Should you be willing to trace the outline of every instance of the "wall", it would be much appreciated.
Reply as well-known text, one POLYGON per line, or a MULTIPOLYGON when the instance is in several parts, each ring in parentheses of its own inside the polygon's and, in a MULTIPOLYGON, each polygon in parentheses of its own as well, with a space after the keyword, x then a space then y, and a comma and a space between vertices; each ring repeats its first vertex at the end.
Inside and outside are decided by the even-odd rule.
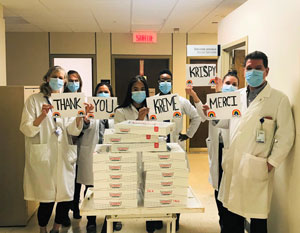
POLYGON ((299 103, 300 93, 300 27, 299 15, 300 3, 298 0, 290 0, 288 3, 283 0, 248 0, 247 2, 223 19, 219 25, 218 34, 218 41, 222 46, 243 37, 248 36, 248 51, 260 50, 265 52, 269 58, 269 63, 270 71, 268 79, 272 87, 279 89, 289 96, 293 109, 296 126, 296 138, 295 145, 288 158, 275 172, 274 187, 274 192, 269 220, 269 232, 276 233, 294 233, 299 232, 299 216, 300 200, 299 196, 300 190, 299 182, 300 178, 300 157, 296 154, 300 153, 299 143, 300 111, 300 101, 299 103))
POLYGON ((0 86, 5 86, 7 82, 6 79, 6 61, 5 40, 5 22, 3 18, 3 8, 1 4, 0 7, 0 86))

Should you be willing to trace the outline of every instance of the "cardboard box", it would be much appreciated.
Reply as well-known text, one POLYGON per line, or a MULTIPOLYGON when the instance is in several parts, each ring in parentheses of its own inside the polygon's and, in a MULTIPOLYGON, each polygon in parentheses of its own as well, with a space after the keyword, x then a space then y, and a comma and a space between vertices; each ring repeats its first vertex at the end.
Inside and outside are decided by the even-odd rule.
POLYGON ((168 162, 176 160, 186 160, 186 154, 185 152, 178 143, 167 143, 167 144, 169 151, 163 152, 143 152, 143 161, 146 162, 160 162, 166 161, 168 162))
POLYGON ((186 206, 187 202, 187 197, 175 197, 173 198, 144 198, 144 207, 182 207, 186 206))
POLYGON ((187 197, 188 189, 186 188, 170 188, 156 189, 148 188, 150 189, 145 189, 144 193, 144 197, 149 199, 154 198, 165 198, 182 197, 187 197))
POLYGON ((96 146, 94 152, 95 153, 100 154, 110 152, 110 144, 96 144, 96 146))
POLYGON ((95 209, 111 209, 128 208, 136 208, 138 205, 138 200, 123 200, 125 199, 119 200, 100 200, 96 199, 95 201, 94 199, 94 205, 95 209))
POLYGON ((93 169, 94 173, 102 171, 103 172, 111 172, 120 173, 126 172, 137 172, 137 164, 135 163, 117 163, 119 164, 113 163, 93 163, 93 169))
POLYGON ((128 143, 145 142, 158 142, 159 140, 158 135, 143 134, 130 134, 132 133, 125 134, 115 133, 115 130, 113 129, 106 129, 104 135, 104 144, 124 143, 128 143))
POLYGON ((144 166, 144 171, 162 170, 166 170, 173 169, 183 170, 187 169, 187 164, 186 160, 173 160, 175 161, 163 162, 143 162, 144 166))
POLYGON ((176 169, 178 170, 172 169, 166 169, 168 170, 160 171, 148 171, 144 172, 143 176, 150 180, 150 179, 157 180, 171 178, 187 178, 189 177, 189 173, 188 169, 176 169))
POLYGON ((145 189, 153 189, 170 188, 186 188, 189 186, 188 182, 188 178, 178 178, 158 180, 148 179, 146 177, 145 184, 145 189))
POLYGON ((94 199, 103 200, 113 200, 124 199, 128 200, 133 199, 137 200, 138 198, 138 192, 135 190, 117 190, 109 191, 106 190, 102 191, 94 191, 94 199))
POLYGON ((166 136, 175 129, 175 124, 171 122, 164 122, 144 121, 137 121, 129 120, 114 125, 115 131, 117 133, 141 134, 145 135, 146 134, 155 135, 166 136))
POLYGON ((109 191, 114 190, 137 190, 138 186, 137 182, 119 182, 113 181, 115 182, 94 182, 94 188, 92 188, 96 191, 105 190, 109 191))
POLYGON ((106 172, 101 171, 97 172, 94 172, 94 182, 138 182, 138 173, 136 172, 128 172, 124 173, 120 172, 106 172))
POLYGON ((93 162, 96 163, 137 163, 137 158, 138 156, 136 152, 126 153, 118 153, 108 152, 110 153, 105 153, 97 154, 99 153, 94 153, 93 162))
POLYGON ((112 144, 111 147, 111 152, 136 152, 155 151, 167 151, 167 144, 166 142, 161 140, 162 141, 151 143, 138 143, 116 144, 112 144))

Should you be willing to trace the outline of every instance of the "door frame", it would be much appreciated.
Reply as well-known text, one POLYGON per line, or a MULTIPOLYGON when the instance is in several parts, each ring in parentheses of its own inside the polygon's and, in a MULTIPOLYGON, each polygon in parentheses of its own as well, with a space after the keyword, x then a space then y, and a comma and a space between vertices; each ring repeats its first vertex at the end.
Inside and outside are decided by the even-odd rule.
POLYGON ((111 79, 111 83, 113 90, 116 90, 115 85, 115 60, 118 59, 168 59, 169 61, 169 68, 172 73, 173 68, 172 57, 171 55, 112 55, 111 58, 111 72, 112 76, 111 79))
MULTIPOLYGON (((218 63, 218 56, 196 56, 194 57, 187 57, 186 60, 187 63, 185 64, 190 64, 190 61, 193 60, 210 60, 217 61, 217 65, 218 63)), ((194 148, 190 148, 190 139, 188 139, 187 142, 186 146, 188 154, 189 153, 194 153, 203 152, 207 152, 207 148, 206 147, 194 148)), ((186 127, 188 130, 189 126, 189 119, 190 118, 186 117, 186 127)), ((189 100, 189 96, 187 94, 185 98, 189 100)))

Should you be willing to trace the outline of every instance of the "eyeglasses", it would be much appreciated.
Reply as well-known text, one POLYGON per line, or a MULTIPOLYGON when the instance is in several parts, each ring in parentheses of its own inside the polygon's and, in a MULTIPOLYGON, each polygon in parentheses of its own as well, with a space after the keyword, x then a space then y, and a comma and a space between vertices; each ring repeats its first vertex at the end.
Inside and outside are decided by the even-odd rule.
POLYGON ((64 77, 62 76, 51 76, 51 78, 55 78, 64 79, 64 77))
POLYGON ((170 82, 171 84, 172 80, 170 79, 166 80, 158 80, 159 83, 164 82, 170 82))

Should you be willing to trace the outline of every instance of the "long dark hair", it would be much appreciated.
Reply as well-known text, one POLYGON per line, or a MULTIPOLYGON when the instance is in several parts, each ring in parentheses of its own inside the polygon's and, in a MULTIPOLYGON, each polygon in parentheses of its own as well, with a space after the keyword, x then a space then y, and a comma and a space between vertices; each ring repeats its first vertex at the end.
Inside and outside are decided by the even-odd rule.
POLYGON ((98 89, 102 86, 107 86, 110 92, 110 96, 113 97, 114 97, 112 86, 109 84, 108 83, 100 82, 100 84, 99 82, 95 88, 93 95, 94 96, 98 95, 97 94, 98 89))
POLYGON ((67 82, 66 73, 64 69, 60 66, 53 66, 49 68, 47 72, 43 77, 43 81, 44 81, 40 86, 40 92, 44 94, 44 96, 51 96, 52 89, 51 88, 49 85, 48 80, 47 82, 48 77, 49 77, 53 74, 59 72, 64 72, 64 79, 66 80, 66 84, 67 82))
MULTIPOLYGON (((136 82, 140 81, 144 84, 146 95, 146 97, 149 97, 149 90, 148 85, 146 80, 143 76, 139 75, 138 75, 131 79, 128 85, 127 93, 125 99, 122 104, 117 107, 118 108, 125 108, 129 106, 129 105, 133 103, 133 101, 131 97, 132 95, 132 87, 136 82)), ((146 106, 146 100, 144 100, 142 104, 145 106, 146 106)))
POLYGON ((229 70, 227 74, 223 77, 222 82, 224 82, 226 78, 226 77, 231 76, 235 77, 237 79, 238 83, 239 86, 239 77, 237 75, 237 71, 235 70, 229 70))
MULTIPOLYGON (((82 79, 78 72, 74 70, 69 70, 67 74, 68 76, 68 82, 69 80, 69 76, 73 74, 75 74, 78 79, 80 85, 78 90, 77 91, 77 92, 81 92, 82 90, 82 86, 83 82, 82 84, 82 79)), ((64 92, 66 93, 68 92, 72 92, 68 89, 67 84, 66 82, 64 89, 64 92)))

